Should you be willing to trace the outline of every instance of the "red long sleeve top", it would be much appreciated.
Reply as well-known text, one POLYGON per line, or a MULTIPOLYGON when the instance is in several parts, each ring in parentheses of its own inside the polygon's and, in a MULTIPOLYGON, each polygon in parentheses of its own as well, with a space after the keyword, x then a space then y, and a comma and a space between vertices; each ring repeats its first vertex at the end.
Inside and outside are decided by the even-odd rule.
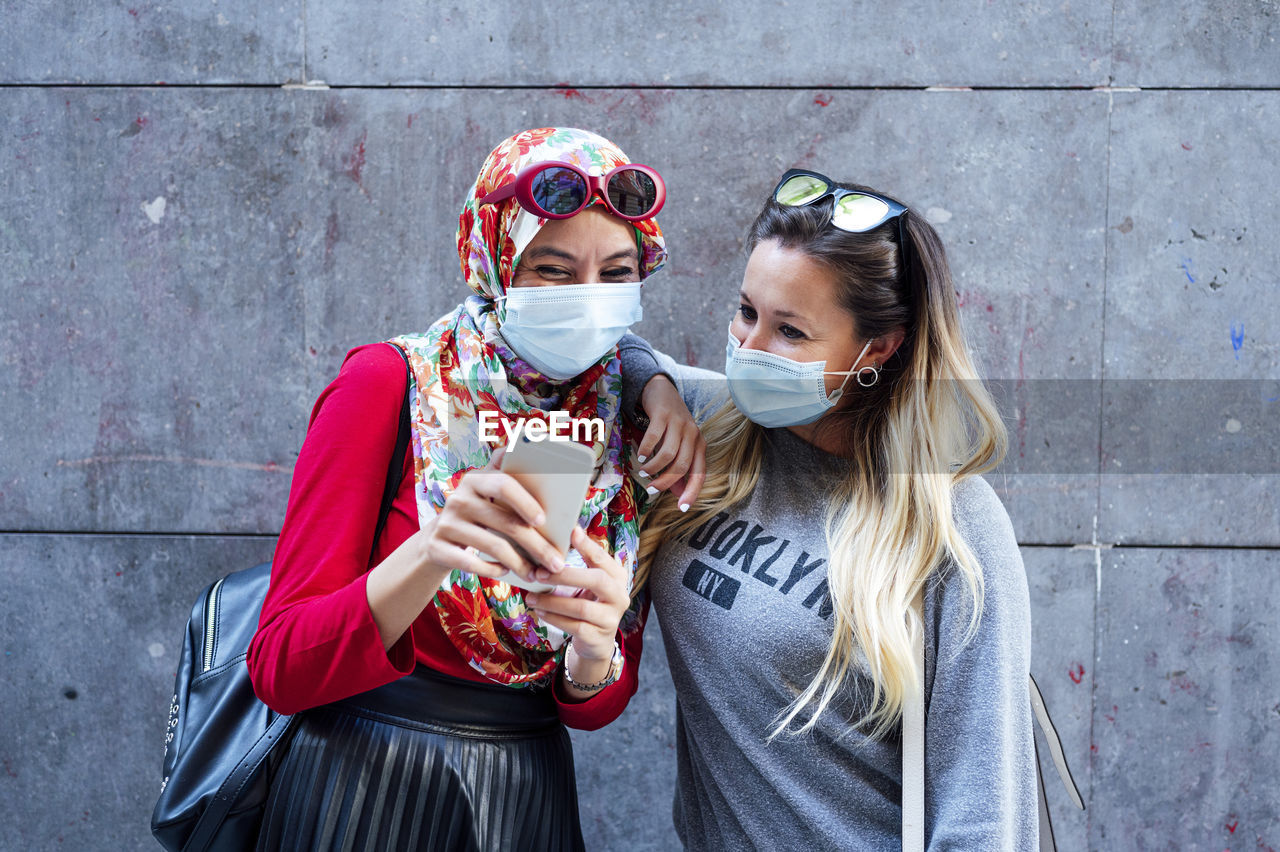
MULTIPOLYGON (((405 384, 405 363, 388 344, 371 344, 350 350, 336 379, 321 394, 314 406, 293 475, 287 510, 274 555, 270 587, 246 661, 257 697, 277 712, 291 714, 382 686, 412 671, 417 662, 454 677, 480 682, 489 682, 469 665, 444 633, 432 600, 394 646, 385 651, 368 603, 365 586, 369 569, 383 560, 419 528, 414 486, 412 448, 406 455, 397 495, 370 562, 370 553, 386 475, 396 439, 405 384)), ((620 679, 584 702, 569 702, 555 689, 561 720, 570 727, 594 731, 618 717, 636 690, 646 603, 641 614, 641 627, 620 642, 626 660, 620 679)))

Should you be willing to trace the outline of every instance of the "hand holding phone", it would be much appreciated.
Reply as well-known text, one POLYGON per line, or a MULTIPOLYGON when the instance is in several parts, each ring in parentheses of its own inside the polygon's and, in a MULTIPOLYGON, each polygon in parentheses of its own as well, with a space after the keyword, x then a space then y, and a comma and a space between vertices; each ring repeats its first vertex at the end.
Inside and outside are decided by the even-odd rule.
MULTIPOLYGON (((545 514, 545 522, 535 529, 564 555, 569 551, 572 532, 577 523, 595 467, 594 454, 586 447, 575 442, 553 441, 532 441, 523 436, 506 450, 498 468, 519 482, 541 506, 545 514)), ((524 579, 510 571, 497 579, 530 591, 543 592, 553 590, 556 585, 524 579)))

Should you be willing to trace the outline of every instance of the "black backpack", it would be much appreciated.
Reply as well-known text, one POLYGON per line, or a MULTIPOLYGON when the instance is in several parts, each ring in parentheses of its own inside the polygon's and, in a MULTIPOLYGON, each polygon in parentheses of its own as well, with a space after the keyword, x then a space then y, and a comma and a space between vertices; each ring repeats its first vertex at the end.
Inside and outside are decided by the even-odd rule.
MULTIPOLYGON (((241 852, 255 845, 268 795, 271 772, 282 757, 295 717, 277 714, 259 700, 253 690, 246 662, 247 649, 257 627, 270 579, 270 562, 224 576, 206 589, 192 606, 166 729, 162 788, 151 818, 152 834, 170 852, 241 852)), ((408 372, 396 444, 388 470, 374 538, 376 546, 399 486, 409 436, 408 372)))

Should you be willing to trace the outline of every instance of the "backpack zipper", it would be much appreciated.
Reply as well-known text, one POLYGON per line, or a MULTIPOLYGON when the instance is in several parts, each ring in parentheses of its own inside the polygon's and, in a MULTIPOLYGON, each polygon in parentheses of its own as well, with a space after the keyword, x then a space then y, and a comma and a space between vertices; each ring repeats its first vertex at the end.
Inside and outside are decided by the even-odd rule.
POLYGON ((225 578, 220 578, 211 588, 206 601, 206 616, 203 666, 202 671, 208 672, 213 667, 216 633, 216 624, 220 590, 225 578))

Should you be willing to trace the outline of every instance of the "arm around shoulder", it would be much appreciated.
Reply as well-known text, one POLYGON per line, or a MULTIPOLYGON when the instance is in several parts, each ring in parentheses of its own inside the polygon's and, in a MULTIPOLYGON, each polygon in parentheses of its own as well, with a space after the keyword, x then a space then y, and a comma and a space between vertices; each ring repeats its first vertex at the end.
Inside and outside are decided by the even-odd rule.
POLYGON ((678 390, 686 406, 699 422, 728 400, 727 387, 723 374, 679 363, 666 354, 653 348, 647 341, 633 334, 627 334, 619 345, 620 357, 622 362, 624 411, 629 414, 635 410, 649 381, 659 376, 666 376, 678 390))

